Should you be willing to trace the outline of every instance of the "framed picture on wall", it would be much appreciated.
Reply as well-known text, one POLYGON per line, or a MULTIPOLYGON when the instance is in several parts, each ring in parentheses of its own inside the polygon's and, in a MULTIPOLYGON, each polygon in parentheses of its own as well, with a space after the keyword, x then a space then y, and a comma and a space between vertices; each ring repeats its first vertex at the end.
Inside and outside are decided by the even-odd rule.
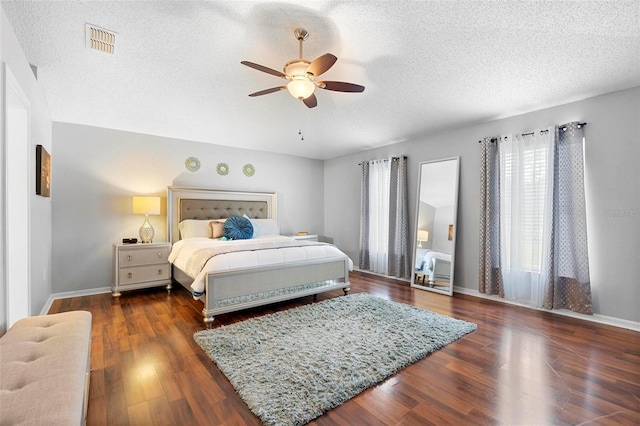
POLYGON ((36 147, 36 194, 45 197, 50 197, 51 169, 51 159, 50 155, 43 146, 38 144, 36 147))

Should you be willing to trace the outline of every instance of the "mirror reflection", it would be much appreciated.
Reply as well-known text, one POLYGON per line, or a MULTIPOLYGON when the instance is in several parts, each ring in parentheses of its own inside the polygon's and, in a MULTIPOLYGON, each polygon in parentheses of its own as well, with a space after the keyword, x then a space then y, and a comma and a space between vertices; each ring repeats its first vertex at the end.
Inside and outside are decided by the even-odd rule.
POLYGON ((415 245, 414 259, 415 271, 412 278, 412 286, 449 295, 453 295, 453 280, 458 189, 459 157, 419 163, 418 192, 415 225, 415 245))

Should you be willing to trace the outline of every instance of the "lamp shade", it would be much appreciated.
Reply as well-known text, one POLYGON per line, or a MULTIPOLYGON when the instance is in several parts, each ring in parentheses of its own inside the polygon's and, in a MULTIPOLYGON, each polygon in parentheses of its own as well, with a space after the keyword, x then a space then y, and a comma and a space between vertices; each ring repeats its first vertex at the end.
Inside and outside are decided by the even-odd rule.
POLYGON ((139 214, 160 215, 160 207, 161 199, 160 197, 146 196, 133 196, 133 214, 139 214))
POLYGON ((429 236, 429 232, 425 230, 418 230, 417 235, 417 240, 420 241, 428 241, 429 236))

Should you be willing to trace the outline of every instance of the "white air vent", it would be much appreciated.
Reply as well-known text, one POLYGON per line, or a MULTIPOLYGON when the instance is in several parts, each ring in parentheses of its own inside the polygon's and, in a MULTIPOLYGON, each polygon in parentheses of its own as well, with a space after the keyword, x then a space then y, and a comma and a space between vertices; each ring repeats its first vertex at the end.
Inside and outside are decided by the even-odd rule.
POLYGON ((113 54, 114 52, 116 33, 115 32, 86 23, 85 27, 86 39, 86 47, 89 48, 98 50, 107 53, 113 54))

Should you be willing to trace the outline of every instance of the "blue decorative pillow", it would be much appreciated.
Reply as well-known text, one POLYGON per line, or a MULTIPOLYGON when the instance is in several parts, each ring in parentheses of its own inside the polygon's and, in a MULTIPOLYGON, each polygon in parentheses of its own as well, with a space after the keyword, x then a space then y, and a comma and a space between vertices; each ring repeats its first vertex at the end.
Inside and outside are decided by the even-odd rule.
POLYGON ((251 239, 253 235, 253 227, 249 219, 241 216, 231 216, 225 221, 223 229, 225 237, 231 240, 251 239))

